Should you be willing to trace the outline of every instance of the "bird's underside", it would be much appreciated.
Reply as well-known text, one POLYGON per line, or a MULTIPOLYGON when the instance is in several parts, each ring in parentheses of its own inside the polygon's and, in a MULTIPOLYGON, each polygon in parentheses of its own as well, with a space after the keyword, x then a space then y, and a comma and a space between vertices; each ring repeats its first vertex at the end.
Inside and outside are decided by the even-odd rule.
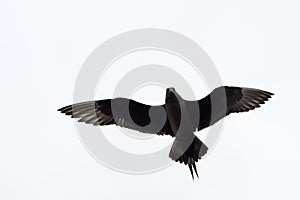
POLYGON ((82 102, 71 105, 58 109, 62 113, 69 115, 73 118, 79 118, 78 122, 83 122, 90 124, 102 126, 107 125, 115 125, 139 131, 145 133, 161 135, 169 135, 175 138, 170 151, 169 157, 173 160, 188 165, 193 178, 194 178, 193 169, 198 177, 197 169, 195 163, 208 152, 208 147, 198 138, 194 134, 195 131, 199 131, 207 127, 212 125, 218 121, 231 113, 244 112, 260 107, 260 104, 264 104, 273 94, 269 92, 251 88, 246 88, 222 86, 215 89, 208 95, 201 100, 191 101, 185 100, 176 92, 174 88, 168 88, 166 92, 166 100, 164 105, 158 105, 154 106, 143 104, 133 100, 124 98, 107 99, 103 100, 82 102))

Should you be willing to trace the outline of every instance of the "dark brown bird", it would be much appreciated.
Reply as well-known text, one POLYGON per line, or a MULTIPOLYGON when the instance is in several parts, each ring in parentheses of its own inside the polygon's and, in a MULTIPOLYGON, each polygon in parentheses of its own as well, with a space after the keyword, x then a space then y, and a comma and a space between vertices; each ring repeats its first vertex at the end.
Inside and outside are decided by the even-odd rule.
POLYGON ((200 100, 193 101, 185 100, 176 92, 174 88, 168 88, 166 91, 165 105, 146 105, 130 99, 122 98, 108 99, 78 103, 58 109, 61 112, 74 118, 79 118, 78 122, 84 122, 88 124, 98 125, 102 126, 107 125, 115 125, 139 131, 145 133, 161 135, 169 135, 175 138, 170 151, 169 157, 175 161, 188 165, 192 176, 194 178, 193 168, 198 178, 197 168, 195 164, 201 157, 207 153, 208 148, 199 138, 194 135, 194 131, 199 131, 215 123, 226 116, 232 113, 245 112, 260 107, 260 104, 263 104, 274 94, 269 92, 258 89, 222 86, 215 89, 207 96, 200 100))

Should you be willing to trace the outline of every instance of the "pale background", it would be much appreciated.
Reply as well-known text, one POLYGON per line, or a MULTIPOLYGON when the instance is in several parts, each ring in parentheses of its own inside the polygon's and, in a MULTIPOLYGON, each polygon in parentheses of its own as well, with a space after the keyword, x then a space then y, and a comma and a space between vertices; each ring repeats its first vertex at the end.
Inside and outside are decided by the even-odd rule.
MULTIPOLYGON (((300 134, 298 128, 299 99, 300 33, 300 2, 295 0, 217 1, 176 1, 172 0, 160 1, 156 0, 148 1, 133 0, 113 1, 16 1, 1 0, 0 5, 0 47, 1 85, 0 172, 0 199, 58 199, 211 199, 299 199, 300 170, 300 134), (197 165, 200 179, 193 182, 186 166, 177 164, 156 173, 144 175, 131 175, 119 173, 103 166, 93 159, 82 146, 74 128, 74 122, 55 111, 59 107, 72 102, 73 89, 77 74, 86 57, 100 44, 113 36, 126 31, 146 27, 170 29, 182 33, 200 44, 213 60, 225 84, 231 85, 255 87, 275 92, 274 98, 260 109, 246 114, 234 115, 227 118, 221 139, 212 153, 197 165)), ((197 94, 201 97, 208 91, 201 91, 197 94)), ((163 90, 156 88, 163 94, 163 90)), ((159 100, 163 101, 162 94, 159 100)), ((148 102, 146 94, 144 98, 148 102)))

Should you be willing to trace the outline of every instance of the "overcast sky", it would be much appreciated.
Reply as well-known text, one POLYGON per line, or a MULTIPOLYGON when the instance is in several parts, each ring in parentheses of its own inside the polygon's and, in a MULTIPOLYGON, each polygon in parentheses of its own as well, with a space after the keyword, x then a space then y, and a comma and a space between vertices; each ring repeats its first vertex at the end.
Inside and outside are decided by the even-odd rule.
MULTIPOLYGON (((156 0, 148 1, 132 0, 114 1, 40 1, 2 0, 0 4, 0 64, 1 68, 0 81, 1 100, 0 153, 0 199, 29 199, 34 200, 49 199, 132 199, 229 199, 233 200, 248 199, 299 199, 300 162, 299 155, 300 150, 299 117, 299 102, 300 30, 300 2, 291 0, 217 1, 178 1, 172 0, 160 1, 156 0), (192 181, 187 167, 176 163, 158 172, 144 175, 134 175, 117 172, 102 165, 93 158, 82 145, 75 128, 74 121, 58 113, 56 109, 73 102, 73 91, 77 75, 84 61, 95 48, 108 39, 123 32, 140 28, 160 28, 172 30, 187 36, 199 44, 207 53, 214 63, 225 85, 253 87, 273 92, 275 96, 261 108, 247 113, 230 115, 225 121, 221 137, 213 151, 197 164, 199 180, 192 181)), ((115 127, 107 127, 107 134, 116 134, 108 137, 114 144, 133 152, 146 152, 142 145, 131 146, 121 130, 115 127)), ((165 90, 161 87, 146 87, 136 93, 136 98, 145 102, 154 104, 164 101, 165 90)), ((192 78, 193 74, 186 78, 191 80, 198 99, 209 93, 202 79, 192 78)), ((111 67, 113 71, 123 64, 130 68, 131 62, 138 62, 140 54, 125 58, 111 67)), ((104 93, 96 93, 96 97, 110 96, 112 86, 106 79, 104 93)), ((161 138, 160 143, 163 147, 173 141, 169 138, 161 138)), ((174 69, 182 64, 173 60, 174 69)), ((160 148, 157 144, 154 149, 160 148)))

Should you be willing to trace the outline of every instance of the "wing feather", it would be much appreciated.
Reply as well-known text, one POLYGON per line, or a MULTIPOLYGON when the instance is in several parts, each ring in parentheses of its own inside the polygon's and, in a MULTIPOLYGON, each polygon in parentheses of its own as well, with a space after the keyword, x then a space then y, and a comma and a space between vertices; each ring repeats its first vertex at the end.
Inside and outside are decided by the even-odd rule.
POLYGON ((117 98, 113 99, 109 99, 94 101, 90 101, 78 103, 71 105, 66 106, 57 110, 67 115, 69 115, 73 118, 79 118, 78 122, 82 122, 99 126, 116 124, 115 125, 135 130, 142 132, 147 133, 162 135, 169 135, 173 136, 173 134, 167 117, 166 117, 165 107, 164 105, 152 106, 140 103, 136 101, 124 98, 117 98), (150 117, 151 111, 157 112, 154 116, 150 117), (150 126, 151 122, 156 122, 154 125, 150 126), (163 120, 162 116, 165 116, 163 120))
POLYGON ((257 89, 252 88, 238 87, 233 87, 223 86, 215 89, 206 97, 198 101, 188 101, 187 106, 190 113, 194 112, 194 108, 198 107, 200 112, 199 123, 194 125, 196 130, 200 130, 214 124, 215 123, 226 116, 232 113, 247 112, 256 108, 259 108, 261 104, 263 104, 270 99, 273 93, 257 89))

